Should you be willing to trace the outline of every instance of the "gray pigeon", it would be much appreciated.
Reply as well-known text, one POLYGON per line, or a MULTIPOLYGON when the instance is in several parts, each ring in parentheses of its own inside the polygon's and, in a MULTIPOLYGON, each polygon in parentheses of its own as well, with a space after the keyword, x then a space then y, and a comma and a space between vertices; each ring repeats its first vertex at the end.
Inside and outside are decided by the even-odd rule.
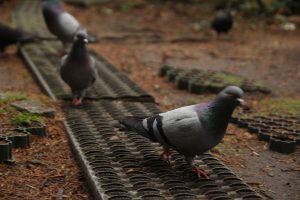
POLYGON ((85 30, 79 30, 75 35, 74 43, 69 54, 66 55, 62 58, 61 63, 60 74, 63 80, 70 86, 72 92, 73 98, 73 102, 72 100, 73 105, 77 106, 82 104, 82 100, 86 93, 86 89, 94 83, 96 79, 97 75, 97 71, 95 67, 95 62, 93 58, 89 55, 86 47, 86 43, 88 43, 87 36, 85 30))
POLYGON ((1 56, 3 52, 4 53, 6 47, 13 44, 22 43, 34 42, 38 37, 39 36, 35 33, 30 33, 18 28, 13 28, 8 26, 1 23, 0 24, 0 54, 1 56))
POLYGON ((233 22, 233 16, 231 14, 231 10, 229 9, 225 9, 227 10, 220 10, 212 21, 211 23, 211 27, 215 30, 218 35, 220 35, 222 33, 228 33, 228 31, 232 28, 233 22))
MULTIPOLYGON (((82 27, 78 21, 70 14, 64 10, 63 5, 57 0, 42 0, 42 11, 46 24, 48 28, 51 33, 58 37, 58 39, 62 42, 63 46, 63 51, 66 52, 67 45, 73 42, 73 39, 76 32, 80 29, 82 29, 82 27)), ((88 38, 89 42, 95 42, 96 38, 92 36, 88 35, 88 38)))
POLYGON ((208 103, 197 104, 183 107, 173 110, 155 115, 146 118, 130 117, 126 117, 113 124, 114 127, 122 129, 136 132, 152 141, 161 143, 164 149, 162 156, 164 158, 169 162, 170 156, 170 147, 185 156, 187 162, 191 167, 193 172, 202 177, 209 178, 205 171, 193 165, 193 160, 195 156, 203 153, 211 149, 215 146, 220 143, 225 133, 232 114, 237 105, 243 105, 243 92, 238 86, 228 86, 220 92, 214 100, 208 103))

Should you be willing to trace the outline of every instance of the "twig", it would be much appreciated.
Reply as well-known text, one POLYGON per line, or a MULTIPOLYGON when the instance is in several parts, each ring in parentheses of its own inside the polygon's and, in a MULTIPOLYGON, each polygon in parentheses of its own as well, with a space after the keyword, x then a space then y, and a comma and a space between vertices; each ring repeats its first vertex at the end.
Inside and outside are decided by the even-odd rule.
POLYGON ((244 169, 247 167, 241 163, 237 161, 236 160, 236 164, 243 168, 244 169))
POLYGON ((62 200, 63 199, 63 195, 64 189, 62 188, 60 188, 57 193, 56 195, 56 199, 58 200, 62 200))
POLYGON ((254 148, 250 147, 247 143, 246 146, 249 150, 251 150, 254 155, 259 156, 259 153, 256 152, 254 148))
POLYGON ((34 165, 41 165, 45 166, 48 165, 44 162, 39 160, 27 160, 26 163, 34 165))
POLYGON ((247 184, 252 186, 253 185, 259 186, 263 184, 259 183, 260 182, 247 182, 247 184))
POLYGON ((287 168, 289 169, 281 169, 281 171, 286 172, 295 172, 293 171, 297 172, 300 172, 300 169, 296 168, 295 169, 291 168, 287 168))
POLYGON ((40 190, 44 190, 43 189, 46 185, 49 180, 49 178, 47 176, 43 181, 41 186, 40 189, 40 190))
POLYGON ((35 187, 28 184, 26 184, 24 185, 35 190, 39 190, 39 189, 35 187))
POLYGON ((266 191, 262 190, 259 191, 263 194, 263 195, 269 199, 274 199, 274 198, 266 193, 266 191))

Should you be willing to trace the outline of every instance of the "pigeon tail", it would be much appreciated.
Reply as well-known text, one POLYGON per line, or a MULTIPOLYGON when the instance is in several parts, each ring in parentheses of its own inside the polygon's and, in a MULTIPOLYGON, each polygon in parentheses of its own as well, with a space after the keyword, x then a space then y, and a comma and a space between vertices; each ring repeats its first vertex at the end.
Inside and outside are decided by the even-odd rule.
POLYGON ((114 127, 119 128, 123 130, 133 131, 134 132, 138 133, 143 136, 147 138, 152 140, 152 138, 149 133, 144 127, 143 124, 143 119, 145 118, 133 117, 126 117, 118 121, 119 122, 118 124, 116 123, 113 124, 114 127))

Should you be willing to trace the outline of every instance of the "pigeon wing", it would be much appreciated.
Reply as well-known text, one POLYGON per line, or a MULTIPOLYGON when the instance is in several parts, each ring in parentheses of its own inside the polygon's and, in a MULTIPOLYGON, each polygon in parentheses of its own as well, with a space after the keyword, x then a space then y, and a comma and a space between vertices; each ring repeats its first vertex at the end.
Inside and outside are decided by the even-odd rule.
POLYGON ((81 26, 80 25, 78 21, 70 14, 66 12, 64 12, 60 14, 58 18, 59 27, 61 27, 61 29, 62 33, 66 36, 72 37, 81 26))
POLYGON ((201 128, 201 123, 197 114, 195 111, 190 109, 192 107, 183 107, 185 108, 178 109, 164 113, 160 114, 161 118, 156 120, 156 124, 154 124, 154 129, 155 135, 159 141, 163 144, 167 145, 179 151, 185 149, 189 149, 189 147, 194 148, 193 146, 197 144, 195 143, 200 140, 202 135, 201 132, 202 126, 201 128))

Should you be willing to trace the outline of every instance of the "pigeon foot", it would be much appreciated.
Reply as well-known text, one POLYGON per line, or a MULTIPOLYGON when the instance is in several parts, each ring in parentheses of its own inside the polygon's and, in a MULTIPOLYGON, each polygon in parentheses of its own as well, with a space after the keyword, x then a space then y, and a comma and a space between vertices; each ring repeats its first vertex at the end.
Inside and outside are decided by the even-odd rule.
POLYGON ((67 54, 67 52, 63 50, 57 52, 57 56, 62 57, 67 54))
POLYGON ((73 98, 72 104, 75 106, 83 105, 82 104, 82 98, 73 98))
POLYGON ((164 160, 169 164, 170 164, 171 158, 171 153, 170 148, 168 148, 164 147, 163 149, 163 153, 159 156, 164 160))
POLYGON ((209 179, 209 176, 208 175, 203 169, 195 167, 194 165, 192 168, 192 172, 198 175, 199 178, 200 176, 206 179, 209 179))

